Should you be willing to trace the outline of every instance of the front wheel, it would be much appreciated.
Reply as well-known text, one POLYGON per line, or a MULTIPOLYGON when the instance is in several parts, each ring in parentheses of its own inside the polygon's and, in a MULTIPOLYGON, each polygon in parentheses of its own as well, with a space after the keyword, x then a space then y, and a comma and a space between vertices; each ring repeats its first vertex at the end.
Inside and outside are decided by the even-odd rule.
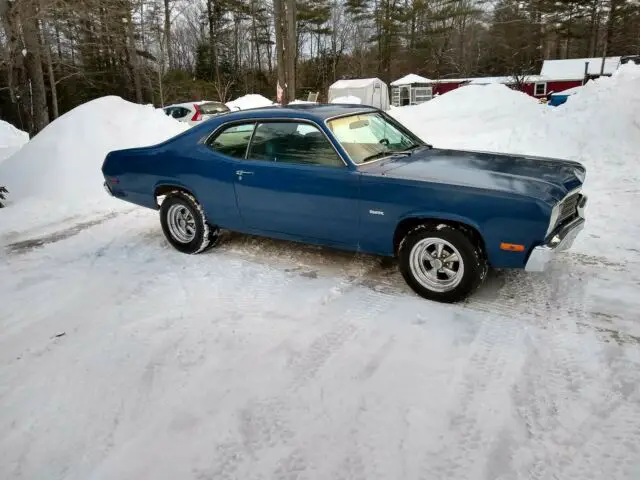
POLYGON ((408 233, 400 245, 399 256, 400 270, 405 280, 414 291, 423 297, 432 300, 449 303, 457 302, 465 298, 483 282, 487 272, 487 262, 480 246, 463 231, 447 225, 422 225, 408 233))
POLYGON ((202 207, 192 195, 182 191, 174 191, 167 195, 160 206, 160 219, 164 235, 172 246, 183 253, 192 254, 197 254, 216 244, 219 236, 219 228, 208 224, 202 207))

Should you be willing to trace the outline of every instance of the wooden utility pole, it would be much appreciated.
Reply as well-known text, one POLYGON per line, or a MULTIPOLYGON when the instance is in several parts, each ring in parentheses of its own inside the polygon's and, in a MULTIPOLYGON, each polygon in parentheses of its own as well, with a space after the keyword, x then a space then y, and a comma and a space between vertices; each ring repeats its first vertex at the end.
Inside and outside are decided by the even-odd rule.
POLYGON ((46 68, 47 66, 47 74, 49 82, 49 86, 51 97, 51 104, 52 108, 50 113, 51 121, 57 119, 59 115, 58 106, 57 87, 50 48, 51 42, 44 25, 40 28, 41 38, 40 37, 46 68))
POLYGON ((286 64, 287 76, 287 93, 288 101, 291 102, 296 99, 296 69, 297 47, 296 14, 296 0, 286 0, 287 4, 286 11, 287 39, 285 52, 287 61, 286 64))
POLYGON ((171 13, 170 0, 164 0, 164 41, 166 44, 166 54, 167 54, 169 70, 173 69, 173 59, 171 37, 171 26, 170 17, 171 13))
POLYGON ((285 103, 286 99, 285 61, 284 46, 284 30, 283 26, 284 22, 283 0, 274 0, 274 23, 276 42, 277 85, 278 101, 280 103, 285 103))
POLYGON ((296 13, 295 0, 274 0, 274 22, 276 41, 277 78, 278 94, 278 102, 282 104, 295 100, 295 68, 297 48, 296 21, 296 13))
POLYGON ((34 134, 40 131, 49 123, 49 117, 45 83, 42 62, 37 5, 35 0, 26 0, 20 4, 22 8, 20 12, 22 23, 22 32, 25 48, 22 53, 24 57, 27 71, 29 78, 31 91, 32 111, 32 129, 34 134))
POLYGON ((126 11, 126 17, 123 17, 123 21, 127 24, 127 34, 128 38, 127 47, 129 59, 129 67, 133 78, 135 93, 136 103, 142 104, 143 100, 140 73, 140 64, 135 43, 135 34, 132 16, 130 11, 126 11))

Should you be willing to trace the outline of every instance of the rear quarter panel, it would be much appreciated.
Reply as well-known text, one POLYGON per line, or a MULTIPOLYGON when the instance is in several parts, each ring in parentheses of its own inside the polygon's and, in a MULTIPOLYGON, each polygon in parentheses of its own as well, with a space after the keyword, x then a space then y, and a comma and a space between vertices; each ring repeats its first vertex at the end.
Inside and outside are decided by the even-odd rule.
POLYGON ((155 190, 161 186, 172 186, 181 187, 191 192, 203 206, 208 217, 220 225, 231 229, 238 223, 238 215, 233 186, 233 160, 216 154, 201 142, 215 127, 214 122, 208 122, 207 128, 195 128, 156 146, 115 151, 108 154, 103 165, 103 174, 107 177, 117 177, 120 183, 111 186, 114 196, 133 203, 150 208, 156 208, 155 190))
POLYGON ((524 266, 530 249, 542 242, 548 225, 549 218, 544 207, 534 200, 505 192, 493 191, 436 183, 395 179, 363 173, 361 183, 362 210, 361 215, 361 250, 384 255, 393 254, 393 238, 396 227, 403 219, 416 218, 450 220, 473 226, 483 238, 490 264, 497 268, 520 268, 524 266), (525 252, 507 252, 500 249, 501 242, 526 245, 525 252))

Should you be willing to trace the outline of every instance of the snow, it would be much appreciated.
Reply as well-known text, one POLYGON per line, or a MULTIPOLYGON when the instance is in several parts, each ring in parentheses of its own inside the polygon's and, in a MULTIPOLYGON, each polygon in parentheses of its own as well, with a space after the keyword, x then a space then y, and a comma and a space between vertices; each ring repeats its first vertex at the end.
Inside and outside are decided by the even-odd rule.
POLYGON ((539 112, 540 108, 537 101, 524 93, 510 89, 502 84, 490 84, 488 85, 471 85, 458 88, 421 105, 397 108, 392 111, 395 117, 406 124, 417 133, 430 137, 439 138, 441 129, 435 125, 439 122, 448 123, 447 128, 451 127, 450 122, 461 122, 463 127, 450 132, 451 137, 458 137, 461 130, 468 126, 483 129, 488 114, 495 118, 498 114, 501 122, 505 117, 517 114, 523 121, 539 112), (437 127, 435 136, 432 129, 437 127), (426 121, 429 125, 422 124, 426 121))
POLYGON ((497 84, 509 84, 514 82, 514 76, 498 76, 496 77, 488 77, 474 78, 469 80, 469 85, 476 85, 497 84))
POLYGON ((573 95, 578 92, 584 87, 582 86, 578 86, 576 87, 575 87, 557 92, 554 92, 553 95, 557 95, 568 96, 573 95))
POLYGON ((339 80, 333 83, 329 88, 335 90, 341 89, 364 88, 376 84, 382 81, 377 78, 363 78, 361 79, 347 79, 339 80))
MULTIPOLYGON (((440 305, 412 295, 395 267, 382 265, 377 258, 228 233, 218 248, 197 257, 176 253, 162 237, 156 212, 139 208, 115 209, 106 202, 101 213, 88 213, 72 194, 55 190, 62 198, 23 196, 0 215, 0 259, 0 478, 130 479, 278 479, 463 479, 467 480, 592 479, 634 480, 640 477, 640 383, 640 253, 638 246, 640 183, 637 153, 640 149, 640 67, 624 67, 612 78, 592 82, 555 110, 500 85, 462 87, 420 106, 393 108, 390 112, 436 146, 466 147, 578 158, 587 165, 587 228, 574 249, 558 257, 549 271, 537 275, 516 271, 493 272, 479 291, 462 305, 440 305), (73 219, 51 218, 49 233, 31 231, 32 216, 4 216, 30 199, 47 215, 55 202, 64 205, 73 219)), ((88 122, 121 141, 131 140, 120 124, 149 139, 147 128, 172 129, 146 110, 114 98, 86 105, 67 122, 49 127, 65 143, 64 156, 52 140, 35 149, 38 136, 8 161, 38 182, 43 155, 66 171, 76 167, 79 182, 87 178, 86 198, 108 198, 83 163, 99 164, 91 146, 107 143, 83 123, 88 122), (109 116, 104 102, 139 120, 109 116), (66 139, 77 129, 75 144, 66 139)))
POLYGON ((297 99, 289 103, 290 105, 295 104, 316 104, 317 102, 308 101, 306 100, 301 100, 297 99))
POLYGON ((102 211, 105 207, 120 208, 122 203, 108 197, 102 189, 103 179, 101 169, 104 158, 109 151, 113 150, 159 143, 187 129, 187 125, 174 120, 149 105, 143 106, 128 102, 118 97, 108 96, 86 103, 65 114, 50 124, 12 156, 0 165, 0 178, 10 192, 6 208, 1 213, 3 220, 0 224, 0 234, 7 228, 12 228, 13 219, 21 218, 21 225, 34 227, 94 211, 102 211))
MULTIPOLYGON (((600 75, 602 64, 602 57, 598 58, 582 58, 574 59, 544 60, 540 75, 556 80, 567 79, 580 79, 584 78, 585 70, 585 63, 588 63, 588 75, 600 75)), ((621 57, 606 57, 605 62, 604 75, 612 75, 618 68, 620 64, 621 57)))
POLYGON ((29 139, 28 133, 20 130, 7 122, 0 120, 0 163, 19 150, 29 139))
POLYGON ((427 78, 414 74, 409 74, 390 83, 391 86, 397 86, 410 85, 416 83, 429 83, 434 82, 427 78))
POLYGON ((343 96, 337 97, 331 101, 331 103, 338 104, 361 104, 362 102, 360 98, 355 96, 347 95, 348 96, 343 96))
POLYGON ((263 96, 258 94, 248 94, 226 103, 226 106, 231 110, 244 110, 254 108, 268 107, 269 106, 275 105, 275 103, 263 96))

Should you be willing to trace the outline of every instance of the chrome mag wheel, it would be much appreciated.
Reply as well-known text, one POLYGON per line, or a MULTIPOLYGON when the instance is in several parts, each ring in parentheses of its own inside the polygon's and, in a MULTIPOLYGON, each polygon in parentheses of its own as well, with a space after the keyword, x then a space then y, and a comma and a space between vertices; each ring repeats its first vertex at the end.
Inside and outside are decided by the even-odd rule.
POLYGON ((167 212, 167 225, 170 233, 177 242, 184 243, 189 243, 195 238, 196 232, 196 222, 190 210, 186 206, 179 204, 173 204, 167 212))
POLYGON ((449 242, 443 239, 430 237, 422 239, 415 244, 410 252, 409 265, 414 277, 423 287, 435 292, 443 293, 451 291, 459 285, 464 275, 464 263, 460 252, 449 242))

